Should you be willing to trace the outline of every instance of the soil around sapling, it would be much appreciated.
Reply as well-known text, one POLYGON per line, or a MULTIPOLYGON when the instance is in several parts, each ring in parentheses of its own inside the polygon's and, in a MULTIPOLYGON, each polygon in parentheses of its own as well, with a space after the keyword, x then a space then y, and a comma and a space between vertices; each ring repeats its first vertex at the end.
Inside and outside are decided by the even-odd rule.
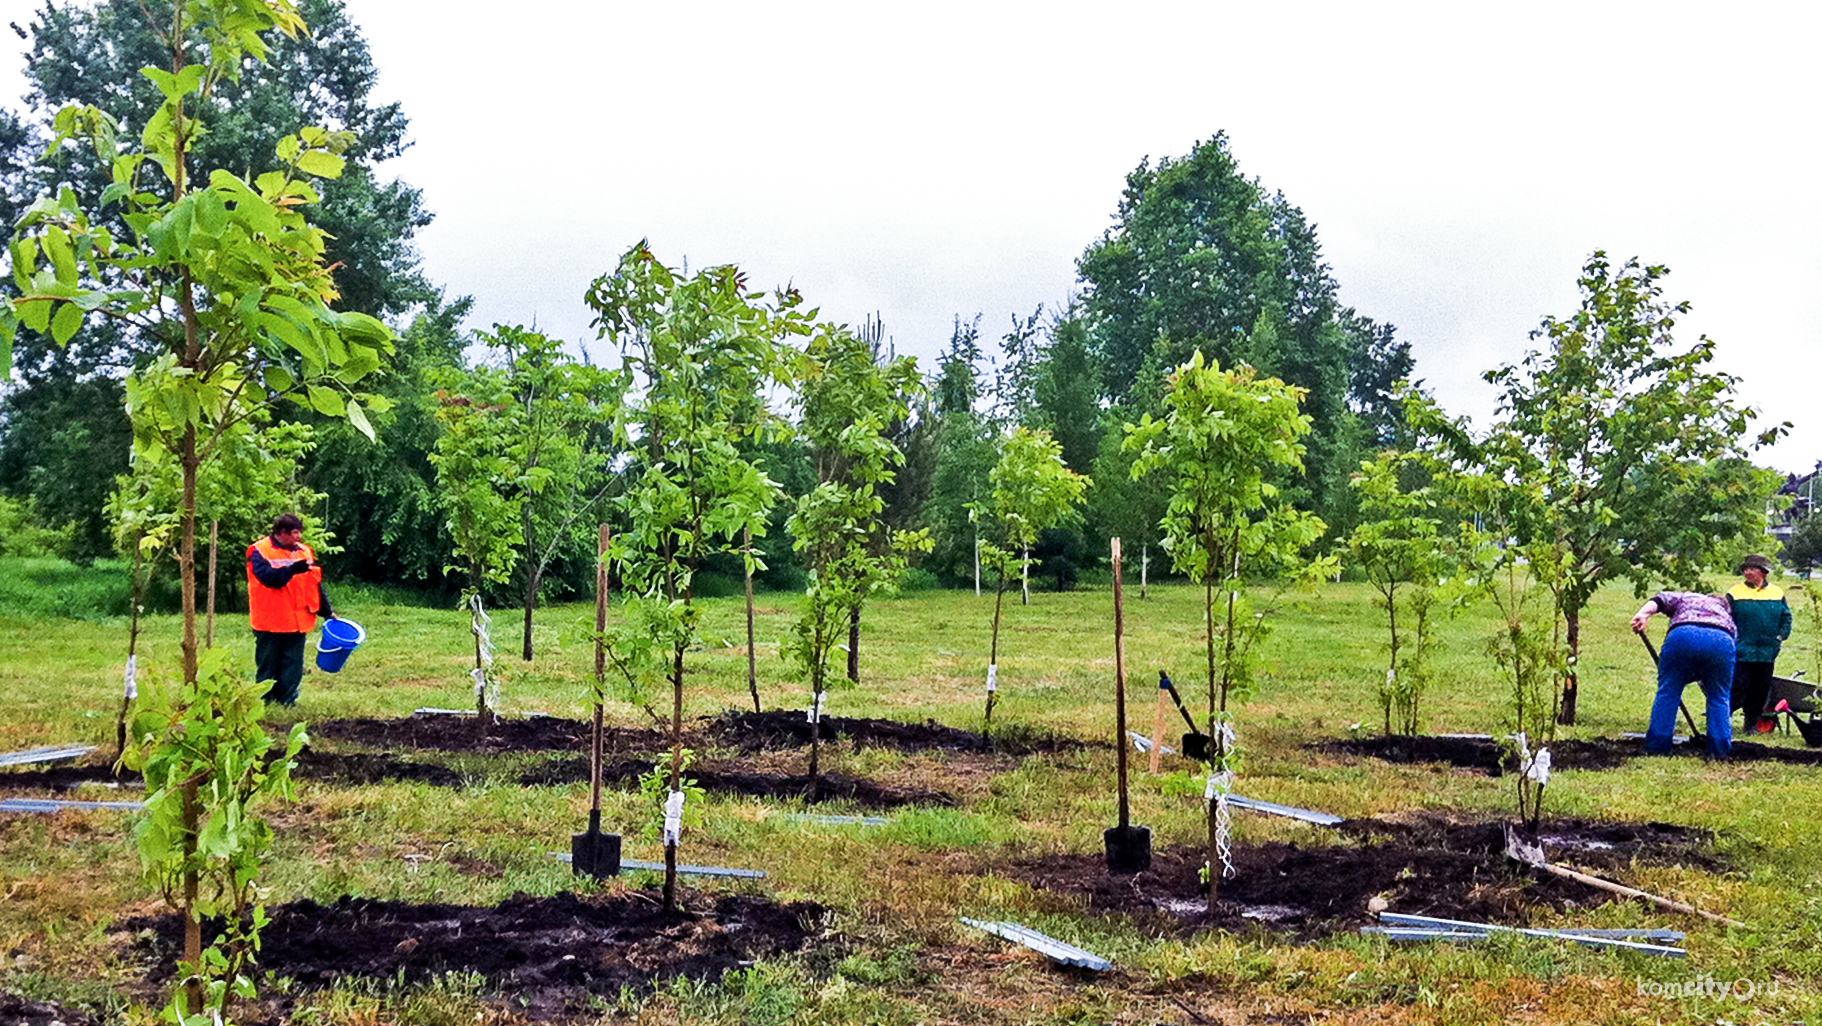
MULTIPOLYGON (((881 748, 905 752, 949 751, 1017 755, 1046 754, 1109 746, 1107 742, 1093 742, 1016 724, 1003 725, 991 737, 927 720, 921 724, 884 719, 823 716, 817 726, 823 743, 846 743, 854 749, 881 748)), ((805 748, 812 743, 812 728, 805 710, 777 710, 761 713, 730 710, 710 720, 707 729, 710 736, 721 743, 751 751, 805 748)))
MULTIPOLYGON (((1134 916, 1172 932, 1192 933, 1210 929, 1284 932, 1300 940, 1314 940, 1374 923, 1367 904, 1376 897, 1385 898, 1391 911, 1513 926, 1528 926, 1539 913, 1567 911, 1624 899, 1598 888, 1516 866, 1505 857, 1502 822, 1455 823, 1431 816, 1404 820, 1350 820, 1336 827, 1341 842, 1329 845, 1276 842, 1232 847, 1234 875, 1221 881, 1216 912, 1206 911, 1206 890, 1198 875, 1208 853, 1203 845, 1155 849, 1151 870, 1132 876, 1109 875, 1103 852, 1058 854, 1020 860, 995 872, 1056 895, 1085 900, 1095 910, 1134 916)), ((1546 819, 1538 832, 1549 859, 1609 877, 1624 876, 1632 864, 1680 864, 1718 871, 1727 867, 1711 850, 1712 837, 1703 831, 1659 823, 1625 824, 1546 819)))
MULTIPOLYGON (((813 802, 844 801, 869 809, 890 809, 908 806, 955 806, 960 803, 954 795, 941 791, 894 787, 840 773, 822 772, 813 792, 809 775, 758 773, 716 769, 712 765, 702 769, 690 768, 684 775, 710 794, 730 794, 771 799, 801 799, 813 802)), ((521 775, 520 783, 531 786, 563 785, 591 781, 590 763, 584 759, 552 760, 521 775)), ((609 763, 603 766, 603 782, 620 787, 637 787, 640 778, 651 772, 658 763, 651 760, 633 759, 609 763)))
MULTIPOLYGON (((439 787, 461 787, 465 785, 463 774, 440 764, 403 759, 388 753, 360 753, 326 752, 307 746, 298 754, 293 779, 358 785, 406 781, 416 781, 439 787)), ((140 772, 122 768, 117 775, 111 764, 56 767, 47 769, 0 774, 0 791, 21 790, 68 791, 95 784, 143 791, 144 779, 140 772)))
MULTIPOLYGON (((1502 750, 1497 741, 1487 739, 1420 735, 1411 737, 1383 736, 1336 739, 1312 743, 1311 748, 1332 754, 1376 759, 1397 764, 1441 763, 1498 777, 1515 769, 1511 756, 1502 750)), ((1549 746, 1553 770, 1611 770, 1633 759, 1653 757, 1645 751, 1643 739, 1611 738, 1560 739, 1549 746)), ((1731 762, 1776 762, 1794 765, 1822 766, 1822 750, 1765 744, 1736 738, 1733 743, 1731 762)), ((1705 747, 1685 743, 1674 746, 1671 757, 1706 758, 1705 747)))
MULTIPOLYGON (((348 977, 421 983, 447 973, 478 973, 491 993, 540 1019, 586 1012, 592 997, 616 998, 626 986, 640 991, 676 976, 709 983, 756 960, 804 950, 826 939, 827 909, 813 902, 780 903, 764 897, 737 894, 712 897, 683 888, 678 912, 667 912, 655 892, 633 891, 584 896, 566 892, 546 897, 519 894, 495 906, 404 903, 346 896, 327 906, 308 899, 267 908, 272 922, 262 930, 257 972, 265 977, 289 977, 308 990, 348 977)), ((155 983, 169 980, 183 925, 175 914, 123 920, 117 928, 136 934, 132 946, 155 983)))
MULTIPOLYGON (((308 729, 312 737, 372 747, 491 753, 551 751, 587 751, 591 742, 592 722, 537 715, 520 718, 496 718, 484 732, 477 729, 475 717, 444 714, 417 714, 400 718, 356 718, 309 722, 308 729)), ((608 726, 603 730, 607 751, 649 751, 669 746, 669 732, 608 726)))

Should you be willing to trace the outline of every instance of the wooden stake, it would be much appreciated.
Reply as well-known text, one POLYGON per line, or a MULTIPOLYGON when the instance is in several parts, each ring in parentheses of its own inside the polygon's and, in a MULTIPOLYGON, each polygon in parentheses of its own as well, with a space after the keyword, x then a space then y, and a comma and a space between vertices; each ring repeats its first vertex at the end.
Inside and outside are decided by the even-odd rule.
POLYGON ((1554 875, 1623 896, 1639 899, 1667 909, 1704 918, 1727 926, 1744 927, 1744 923, 1680 902, 1545 862, 1526 863, 1554 875))
POLYGON ((1128 784, 1128 748, 1125 698, 1126 694, 1124 664, 1122 564, 1121 540, 1116 537, 1111 539, 1111 554, 1113 585, 1116 694, 1116 715, 1117 723, 1115 746, 1117 751, 1119 816, 1119 825, 1123 839, 1130 823, 1128 784))
POLYGON ((755 635, 755 617, 752 563, 753 554, 750 524, 743 527, 743 563, 745 567, 745 582, 748 676, 749 687, 756 714, 761 712, 761 703, 757 685, 755 635))
POLYGON ((610 527, 602 523, 599 527, 599 539, 596 581, 597 596, 595 616, 595 649, 594 653, 595 699, 593 706, 593 733, 591 747, 591 822, 598 818, 601 807, 604 753, 604 704, 606 659, 604 634, 606 628, 609 591, 609 578, 607 558, 610 542, 610 527))

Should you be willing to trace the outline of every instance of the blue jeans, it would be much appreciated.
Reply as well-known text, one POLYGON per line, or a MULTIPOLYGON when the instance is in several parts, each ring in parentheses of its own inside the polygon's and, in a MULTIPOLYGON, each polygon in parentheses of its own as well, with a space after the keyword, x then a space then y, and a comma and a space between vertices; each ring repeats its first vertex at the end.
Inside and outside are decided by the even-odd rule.
POLYGON ((1646 751, 1657 754, 1670 752, 1681 696, 1689 682, 1699 682, 1705 697, 1705 715, 1709 753, 1716 758, 1728 758, 1731 751, 1731 692, 1736 642, 1730 634, 1719 628, 1687 624, 1672 628, 1664 641, 1658 668, 1658 687, 1645 740, 1646 751))

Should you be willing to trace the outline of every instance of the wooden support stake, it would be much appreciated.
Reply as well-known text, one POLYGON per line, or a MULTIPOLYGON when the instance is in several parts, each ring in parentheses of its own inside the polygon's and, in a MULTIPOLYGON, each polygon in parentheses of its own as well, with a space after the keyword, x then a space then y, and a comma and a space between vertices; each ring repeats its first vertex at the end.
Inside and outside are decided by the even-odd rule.
POLYGON ((1130 825, 1130 812, 1128 788, 1128 753, 1126 713, 1126 681, 1124 667, 1124 642, 1122 564, 1121 540, 1116 537, 1111 539, 1111 553, 1113 588, 1117 727, 1114 742, 1118 757, 1119 826, 1124 836, 1130 825))
POLYGON ((212 520, 210 528, 205 646, 212 649, 215 645, 215 632, 217 581, 217 569, 219 545, 219 520, 212 520))
POLYGON ((1731 927, 1745 927, 1744 923, 1680 902, 1545 862, 1531 864, 1536 868, 1557 876, 1624 896, 1639 899, 1673 911, 1690 914, 1731 927))

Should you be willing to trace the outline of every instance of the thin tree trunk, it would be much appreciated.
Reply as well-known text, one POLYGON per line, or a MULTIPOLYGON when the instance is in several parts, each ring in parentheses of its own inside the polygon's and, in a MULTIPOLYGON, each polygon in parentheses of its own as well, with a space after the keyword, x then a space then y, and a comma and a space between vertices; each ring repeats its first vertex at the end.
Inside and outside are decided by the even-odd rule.
POLYGON ((1026 547, 1021 549, 1021 583, 1022 605, 1028 606, 1030 602, 1029 581, 1029 551, 1026 547))
POLYGON ((217 573, 219 542, 219 520, 212 520, 210 533, 207 592, 206 648, 215 648, 215 627, 217 600, 217 573))
POLYGON ((850 610, 848 630, 847 677, 852 682, 858 685, 860 660, 859 653, 861 630, 861 606, 857 605, 850 610))
POLYGON ((200 784, 195 778, 184 783, 182 790, 183 848, 187 866, 183 875, 184 959, 192 969, 184 984, 184 1003, 188 1015, 201 1015, 204 1005, 201 925, 196 909, 199 892, 199 875, 194 863, 197 848, 200 817, 200 784))
MULTIPOLYGON (((683 698, 684 645, 678 644, 674 650, 672 673, 673 705, 669 793, 676 793, 681 787, 683 698)), ((663 887, 663 902, 667 911, 676 911, 676 896, 678 840, 667 832, 665 839, 665 877, 663 887)))
POLYGON ((985 722, 983 734, 990 737, 991 729, 991 717, 997 698, 997 650, 1006 580, 1002 573, 996 592, 996 601, 991 636, 989 675, 989 688, 985 708, 985 722))
POLYGON ((974 592, 978 598, 981 594, 981 571, 980 548, 980 541, 978 534, 974 540, 974 592))
POLYGON ((195 575, 196 524, 195 519, 197 482, 200 461, 197 450, 197 432, 194 424, 186 427, 181 444, 181 457, 183 488, 179 558, 183 621, 182 642, 184 684, 193 685, 198 679, 197 601, 195 575))
POLYGON ((1148 584, 1149 550, 1148 543, 1142 543, 1141 578, 1141 600, 1148 600, 1148 584))
POLYGON ((535 535, 536 531, 531 506, 528 502, 522 506, 522 530, 525 543, 526 569, 526 588, 524 598, 522 642, 522 661, 533 662, 533 616, 541 574, 535 563, 536 555, 535 535))
POLYGON ((743 526, 743 562, 745 566, 746 625, 747 633, 748 681, 755 713, 761 713, 761 702, 757 686, 755 611, 752 559, 751 525, 743 526))
POLYGON ((1577 672, 1580 637, 1579 623, 1580 611, 1565 611, 1566 639, 1569 656, 1569 664, 1564 680, 1561 704, 1557 720, 1561 725, 1574 725, 1576 721, 1576 711, 1578 691, 1578 681, 1577 672))

